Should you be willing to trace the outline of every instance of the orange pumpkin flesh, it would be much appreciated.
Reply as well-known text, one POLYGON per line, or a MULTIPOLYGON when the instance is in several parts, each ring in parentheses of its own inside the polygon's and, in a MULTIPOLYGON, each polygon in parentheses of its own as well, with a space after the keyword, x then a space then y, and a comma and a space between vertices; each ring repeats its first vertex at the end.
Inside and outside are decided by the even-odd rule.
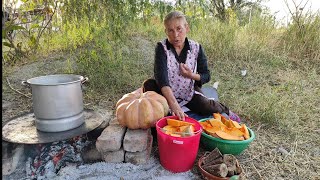
POLYGON ((221 121, 221 117, 220 113, 213 113, 214 120, 215 119, 216 119, 220 121, 221 121))
POLYGON ((168 117, 167 122, 167 124, 173 126, 177 127, 180 126, 189 125, 193 125, 195 124, 184 121, 173 119, 169 119, 168 117))
POLYGON ((238 122, 234 121, 231 120, 232 123, 234 127, 239 128, 237 129, 241 128, 241 127, 238 122))
POLYGON ((240 124, 234 121, 227 119, 222 115, 218 113, 214 113, 214 118, 209 119, 205 121, 200 122, 201 126, 202 126, 204 131, 211 136, 227 140, 242 140, 249 139, 250 137, 249 132, 245 124, 240 124))
POLYGON ((218 136, 223 139, 230 140, 237 140, 241 141, 239 140, 244 140, 244 137, 240 136, 235 136, 227 133, 223 131, 218 131, 216 132, 217 136, 218 136))
POLYGON ((216 127, 214 126, 221 127, 226 125, 222 123, 221 120, 217 119, 210 119, 209 122, 211 125, 211 126, 216 127))
POLYGON ((245 139, 249 139, 250 137, 249 131, 248 130, 245 124, 242 124, 240 130, 241 131, 244 133, 244 137, 245 139))
POLYGON ((194 135, 195 128, 194 127, 193 123, 190 123, 183 121, 172 119, 167 119, 167 125, 162 128, 163 132, 169 135, 176 137, 185 137, 194 135))

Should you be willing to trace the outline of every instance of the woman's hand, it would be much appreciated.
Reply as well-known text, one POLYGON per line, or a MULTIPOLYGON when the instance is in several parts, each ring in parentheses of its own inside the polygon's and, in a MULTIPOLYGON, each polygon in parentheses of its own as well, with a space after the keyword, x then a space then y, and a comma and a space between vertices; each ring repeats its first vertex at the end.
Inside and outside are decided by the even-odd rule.
POLYGON ((180 65, 180 72, 182 76, 187 78, 192 79, 193 72, 191 70, 186 64, 182 63, 180 63, 179 67, 180 65))
POLYGON ((171 114, 175 116, 178 116, 180 120, 184 121, 187 116, 182 109, 175 98, 172 91, 170 86, 165 86, 161 88, 161 91, 164 96, 168 102, 169 106, 171 110, 171 114))
POLYGON ((185 121, 185 117, 188 117, 188 115, 184 113, 184 112, 181 108, 177 102, 177 106, 176 106, 172 108, 171 107, 171 112, 173 116, 178 116, 179 120, 185 121))

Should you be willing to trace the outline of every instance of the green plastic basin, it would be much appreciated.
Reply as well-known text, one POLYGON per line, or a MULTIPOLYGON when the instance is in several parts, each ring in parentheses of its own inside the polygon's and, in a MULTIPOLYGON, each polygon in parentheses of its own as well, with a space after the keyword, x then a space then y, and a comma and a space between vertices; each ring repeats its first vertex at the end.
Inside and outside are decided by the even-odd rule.
MULTIPOLYGON (((255 138, 255 134, 254 133, 251 129, 247 127, 248 130, 250 134, 250 138, 246 140, 238 141, 230 140, 226 140, 214 137, 205 133, 204 131, 202 132, 200 142, 203 147, 208 151, 211 151, 215 149, 216 148, 218 148, 222 154, 229 154, 238 155, 242 153, 255 138)), ((205 121, 212 118, 205 118, 198 121, 201 122, 205 121)))

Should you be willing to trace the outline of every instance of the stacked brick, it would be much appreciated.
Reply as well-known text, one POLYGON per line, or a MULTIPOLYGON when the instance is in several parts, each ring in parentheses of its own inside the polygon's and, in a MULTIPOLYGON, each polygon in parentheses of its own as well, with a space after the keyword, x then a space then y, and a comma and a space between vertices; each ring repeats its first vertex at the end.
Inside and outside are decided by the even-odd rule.
POLYGON ((151 133, 151 129, 145 129, 147 130, 140 129, 134 130, 128 129, 118 124, 116 119, 113 119, 106 128, 102 131, 101 135, 97 138, 96 145, 97 150, 100 154, 102 159, 106 162, 114 162, 112 163, 121 162, 128 162, 134 164, 143 164, 147 162, 150 157, 152 147, 153 139, 151 133))

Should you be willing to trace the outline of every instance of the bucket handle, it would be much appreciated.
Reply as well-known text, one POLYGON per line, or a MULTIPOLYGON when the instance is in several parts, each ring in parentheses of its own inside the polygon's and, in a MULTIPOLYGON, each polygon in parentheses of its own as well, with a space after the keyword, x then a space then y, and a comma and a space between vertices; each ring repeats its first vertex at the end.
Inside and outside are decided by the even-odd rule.
POLYGON ((88 77, 84 77, 82 76, 81 75, 80 80, 82 84, 89 80, 89 78, 88 77))

